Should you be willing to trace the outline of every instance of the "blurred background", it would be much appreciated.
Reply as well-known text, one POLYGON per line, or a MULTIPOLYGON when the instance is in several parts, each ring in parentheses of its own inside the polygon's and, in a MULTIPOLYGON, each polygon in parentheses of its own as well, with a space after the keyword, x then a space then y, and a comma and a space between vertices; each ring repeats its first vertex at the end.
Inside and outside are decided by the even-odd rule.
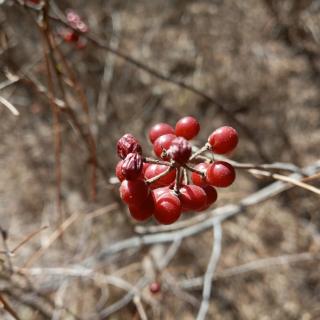
MULTIPOLYGON (((147 154, 152 150, 147 140, 148 127, 158 122, 167 122, 174 125, 181 116, 192 115, 199 119, 201 131, 194 144, 201 147, 211 132, 221 125, 233 125, 240 133, 240 144, 231 159, 244 163, 255 164, 285 162, 304 168, 319 160, 320 130, 320 3, 316 0, 233 0, 49 1, 49 6, 33 1, 0 1, 0 225, 2 230, 0 287, 1 301, 4 306, 0 312, 0 319, 12 319, 10 308, 22 319, 144 319, 195 319, 202 300, 202 283, 184 287, 184 281, 204 276, 212 248, 212 231, 207 229, 184 239, 174 248, 170 263, 160 269, 157 262, 170 247, 170 243, 147 245, 107 255, 100 254, 112 244, 137 235, 137 224, 130 219, 119 198, 113 170, 118 161, 115 150, 116 141, 128 131, 138 138, 147 154), (77 34, 77 41, 67 40, 66 12, 69 8, 76 11, 90 30, 77 34), (154 281, 162 285, 160 292, 153 294, 147 286, 154 281), (132 294, 132 285, 139 292, 132 294)), ((208 319, 320 319, 320 284, 319 261, 320 237, 319 195, 297 187, 247 208, 244 213, 223 223, 222 251, 209 300, 208 319), (234 269, 244 264, 246 270, 234 269)), ((237 180, 230 189, 220 191, 215 208, 233 204, 273 182, 272 178, 256 177, 244 170, 237 170, 237 180)), ((156 222, 151 221, 145 226, 153 226, 156 222)))

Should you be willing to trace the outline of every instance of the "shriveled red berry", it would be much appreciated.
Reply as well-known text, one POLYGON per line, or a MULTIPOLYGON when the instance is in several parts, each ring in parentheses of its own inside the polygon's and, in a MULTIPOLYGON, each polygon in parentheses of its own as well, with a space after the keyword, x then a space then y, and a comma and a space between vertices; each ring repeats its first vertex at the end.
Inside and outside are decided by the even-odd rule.
POLYGON ((137 204, 129 205, 129 210, 130 214, 135 220, 140 221, 144 221, 151 217, 153 215, 154 209, 154 199, 151 193, 150 193, 147 199, 141 204, 137 204))
POLYGON ((171 224, 178 220, 181 214, 181 203, 179 199, 174 193, 174 192, 170 190, 162 193, 163 194, 158 195, 154 191, 153 193, 155 200, 155 207, 154 216, 157 221, 162 224, 171 224))
POLYGON ((149 131, 149 139, 151 143, 155 143, 153 142, 159 137, 165 134, 174 134, 175 132, 174 128, 168 124, 166 123, 159 123, 155 125, 151 127, 151 128, 149 131))
POLYGON ((149 290, 152 294, 156 294, 160 292, 161 290, 161 286, 159 282, 153 282, 149 284, 149 290))
POLYGON ((117 143, 117 152, 120 158, 123 159, 130 153, 137 153, 142 154, 142 149, 140 144, 136 138, 132 135, 128 133, 127 133, 120 138, 117 143))
POLYGON ((202 187, 205 192, 207 196, 207 202, 205 206, 200 211, 208 209, 217 199, 218 195, 217 196, 217 192, 215 188, 209 185, 202 187))
POLYGON ((122 160, 118 162, 116 166, 116 175, 120 182, 123 182, 121 181, 125 180, 125 178, 122 173, 122 168, 123 160, 122 160))
POLYGON ((194 185, 185 185, 180 188, 179 198, 181 202, 183 211, 199 211, 206 205, 207 201, 207 197, 205 192, 201 187, 194 185))
POLYGON ((149 193, 149 188, 145 182, 146 181, 140 180, 123 180, 119 188, 121 199, 129 205, 133 205, 138 206, 144 203, 148 197, 149 193))
POLYGON ((211 164, 210 164, 207 170, 206 174, 206 178, 209 184, 213 186, 220 187, 227 187, 231 185, 234 181, 236 176, 235 171, 232 165, 226 162, 222 161, 217 161, 211 164))
POLYGON ((175 129, 175 133, 177 136, 181 136, 188 140, 190 140, 194 138, 199 133, 200 129, 200 125, 198 121, 198 120, 191 116, 187 116, 180 119, 176 124, 175 129))
POLYGON ((142 171, 143 167, 143 162, 142 157, 140 154, 136 153, 129 153, 123 161, 121 169, 122 175, 128 180, 134 180, 141 176, 142 171))
POLYGON ((208 184, 206 180, 205 174, 207 169, 209 165, 208 163, 199 163, 193 168, 204 173, 204 175, 203 176, 195 172, 192 172, 191 177, 192 180, 194 184, 202 187, 207 185, 208 184))
POLYGON ((175 161, 181 164, 185 164, 189 159, 192 153, 192 149, 191 145, 185 138, 181 137, 178 137, 173 140, 172 140, 170 148, 168 150, 168 155, 175 161))
MULTIPOLYGON (((176 137, 174 134, 166 134, 157 138, 154 142, 153 147, 154 153, 155 153, 157 157, 161 158, 162 151, 164 150, 168 150, 172 142, 176 137)), ((163 159, 167 160, 170 158, 168 157, 163 157, 163 159)))
MULTIPOLYGON (((150 184, 151 189, 157 188, 162 186, 166 186, 170 184, 175 180, 176 174, 176 170, 171 170, 170 172, 156 181, 150 184)), ((164 172, 168 169, 168 166, 155 164, 150 164, 146 170, 144 175, 146 179, 150 179, 164 172)))
POLYGON ((212 147, 214 153, 221 154, 225 154, 230 152, 234 150, 236 147, 238 143, 238 135, 237 131, 233 128, 228 126, 223 126, 223 127, 216 129, 209 137, 208 141, 209 143, 212 147))

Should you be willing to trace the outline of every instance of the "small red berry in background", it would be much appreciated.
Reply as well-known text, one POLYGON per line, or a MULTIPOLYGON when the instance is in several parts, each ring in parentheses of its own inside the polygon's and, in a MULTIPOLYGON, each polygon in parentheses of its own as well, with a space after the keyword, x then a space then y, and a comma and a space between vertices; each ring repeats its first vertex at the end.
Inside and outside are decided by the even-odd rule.
MULTIPOLYGON (((149 131, 149 139, 153 144, 153 150, 158 159, 149 158, 144 156, 139 142, 130 132, 124 135, 117 141, 117 153, 121 160, 116 167, 116 175, 121 183, 119 191, 122 199, 128 206, 131 217, 140 222, 146 221, 151 217, 160 224, 171 224, 177 221, 181 216, 182 212, 199 212, 207 209, 216 202, 218 196, 216 188, 224 188, 230 186, 236 178, 235 170, 231 164, 225 161, 214 161, 214 153, 223 154, 233 151, 238 144, 238 135, 235 129, 225 126, 216 130, 209 136, 208 141, 198 152, 192 154, 192 146, 189 141, 199 133, 200 125, 194 117, 187 116, 179 120, 174 128, 168 123, 159 123, 151 127, 149 131), (204 154, 208 152, 212 153, 208 155, 204 154)), ((77 17, 70 13, 69 20, 77 21, 77 17)))
POLYGON ((222 161, 217 161, 211 164, 210 164, 207 170, 206 177, 207 180, 210 185, 218 187, 222 187, 222 188, 230 186, 234 181, 236 176, 235 173, 233 166, 226 162, 222 161))
POLYGON ((224 127, 219 128, 212 133, 209 137, 208 141, 212 148, 213 152, 217 153, 218 154, 225 154, 230 152, 234 150, 236 147, 238 143, 238 135, 237 131, 233 128, 228 126, 224 126, 224 127))
POLYGON ((87 40, 81 35, 83 35, 89 31, 88 25, 84 22, 77 12, 71 9, 70 9, 66 11, 66 19, 69 26, 70 27, 64 27, 60 28, 59 33, 59 34, 64 40, 66 42, 75 44, 76 48, 81 49, 85 48, 87 44, 87 40))
POLYGON ((149 139, 151 143, 155 143, 153 142, 159 137, 165 134, 174 134, 175 132, 174 128, 168 124, 166 123, 159 123, 155 125, 149 130, 149 139))
POLYGON ((200 130, 200 125, 198 121, 194 117, 188 116, 181 119, 176 123, 175 130, 175 134, 178 136, 184 137, 185 139, 190 140, 197 136, 200 130))
POLYGON ((161 290, 161 286, 159 282, 153 282, 149 284, 149 289, 150 293, 155 294, 159 293, 161 290))

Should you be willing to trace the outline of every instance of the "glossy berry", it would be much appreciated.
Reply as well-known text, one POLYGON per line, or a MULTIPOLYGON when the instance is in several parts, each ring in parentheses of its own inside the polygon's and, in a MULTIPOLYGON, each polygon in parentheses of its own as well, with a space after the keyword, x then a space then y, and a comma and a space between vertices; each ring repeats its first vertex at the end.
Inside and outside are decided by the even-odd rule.
POLYGON ((164 193, 167 192, 171 191, 168 186, 163 187, 157 188, 152 191, 153 196, 156 198, 157 198, 164 193))
POLYGON ((205 192, 201 187, 194 185, 185 185, 180 188, 179 198, 181 202, 183 211, 198 211, 200 210, 206 205, 207 201, 207 197, 205 192))
POLYGON ((134 180, 141 176, 142 171, 143 167, 143 162, 142 157, 140 154, 136 153, 129 153, 123 161, 121 169, 122 175, 128 180, 134 180))
POLYGON ((123 159, 130 153, 137 153, 142 154, 142 149, 140 144, 136 138, 132 135, 128 133, 128 134, 123 135, 118 141, 117 144, 117 152, 120 158, 123 159))
POLYGON ((169 157, 180 164, 185 164, 189 159, 192 153, 192 149, 191 145, 185 138, 181 137, 178 137, 173 140, 172 140, 170 148, 168 149, 168 153, 169 157))
POLYGON ((129 205, 129 210, 130 214, 135 220, 140 221, 144 221, 148 219, 153 215, 154 209, 154 199, 151 193, 150 193, 147 199, 142 204, 134 205, 129 205))
POLYGON ((193 168, 204 173, 204 175, 203 176, 195 172, 192 172, 191 177, 192 181, 194 184, 202 187, 208 185, 208 184, 206 180, 205 174, 207 169, 209 165, 208 163, 199 163, 193 168))
MULTIPOLYGON (((150 186, 152 189, 164 186, 169 185, 175 180, 176 174, 176 170, 173 169, 167 174, 156 181, 150 184, 150 186)), ((155 177, 164 172, 168 169, 168 166, 155 164, 150 164, 146 170, 144 175, 146 179, 150 179, 155 177)))
POLYGON ((238 143, 238 135, 237 131, 233 128, 228 126, 224 126, 220 128, 219 128, 212 133, 209 137, 208 141, 211 146, 212 146, 212 150, 214 153, 221 154, 225 154, 230 152, 234 150, 236 147, 238 143))
POLYGON ((139 179, 137 180, 133 180, 129 181, 127 180, 123 180, 119 188, 121 199, 129 205, 133 205, 138 206, 144 203, 148 197, 149 193, 149 188, 145 182, 145 181, 139 179))
POLYGON ((181 119, 176 123, 175 130, 175 134, 178 136, 184 137, 185 139, 190 140, 194 138, 198 134, 200 130, 200 126, 199 122, 195 118, 191 116, 188 116, 181 119))
POLYGON ((150 293, 155 294, 159 293, 161 290, 161 286, 159 282, 153 282, 149 284, 149 289, 150 293))
POLYGON ((174 128, 168 124, 166 123, 159 123, 155 125, 149 130, 149 139, 151 143, 155 143, 153 142, 159 137, 166 134, 174 134, 175 132, 174 128))
MULTIPOLYGON (((172 141, 177 137, 173 134, 166 134, 157 138, 154 142, 153 147, 154 153, 155 153, 157 157, 161 158, 162 153, 163 149, 168 150, 171 145, 172 141)), ((163 157, 163 159, 167 160, 169 159, 168 155, 167 157, 163 157)))
POLYGON ((203 189, 205 192, 207 196, 207 201, 205 205, 201 210, 205 210, 209 208, 215 201, 216 203, 217 197, 218 197, 217 192, 215 188, 209 185, 205 186, 204 185, 203 189))
POLYGON ((222 161, 217 161, 211 164, 210 164, 207 170, 206 174, 206 178, 209 184, 213 186, 220 187, 227 187, 231 185, 234 181, 236 176, 233 166, 226 162, 222 161))
POLYGON ((123 182, 121 181, 125 180, 125 178, 122 173, 122 168, 123 160, 122 160, 118 162, 116 166, 116 175, 120 182, 123 182))
POLYGON ((181 214, 181 203, 179 199, 173 192, 174 191, 168 190, 170 191, 166 191, 159 195, 153 192, 154 197, 155 201, 155 207, 154 216, 157 221, 162 224, 167 224, 165 225, 171 224, 178 220, 181 214))

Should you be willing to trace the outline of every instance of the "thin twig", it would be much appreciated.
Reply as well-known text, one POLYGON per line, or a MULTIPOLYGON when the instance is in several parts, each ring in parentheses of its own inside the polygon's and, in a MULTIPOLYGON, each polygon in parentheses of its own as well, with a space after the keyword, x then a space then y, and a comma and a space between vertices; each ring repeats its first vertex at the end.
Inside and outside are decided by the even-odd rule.
POLYGON ((21 320, 21 319, 15 311, 2 295, 0 293, 0 302, 2 303, 3 307, 13 318, 17 320, 21 320))
POLYGON ((266 171, 255 169, 251 169, 248 171, 254 175, 260 175, 273 178, 273 179, 281 181, 287 182, 294 185, 312 192, 318 195, 320 195, 320 189, 305 183, 301 181, 296 180, 286 176, 275 173, 273 173, 266 171))
POLYGON ((220 223, 215 224, 213 229, 214 233, 212 253, 207 267, 207 270, 204 276, 204 281, 201 305, 197 316, 197 320, 205 320, 209 306, 209 302, 211 293, 212 285, 212 281, 216 267, 218 263, 221 253, 222 230, 220 223))
POLYGON ((11 103, 7 100, 1 96, 0 97, 0 103, 4 105, 14 116, 19 116, 20 114, 18 110, 14 107, 12 103, 11 103))

